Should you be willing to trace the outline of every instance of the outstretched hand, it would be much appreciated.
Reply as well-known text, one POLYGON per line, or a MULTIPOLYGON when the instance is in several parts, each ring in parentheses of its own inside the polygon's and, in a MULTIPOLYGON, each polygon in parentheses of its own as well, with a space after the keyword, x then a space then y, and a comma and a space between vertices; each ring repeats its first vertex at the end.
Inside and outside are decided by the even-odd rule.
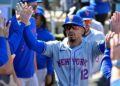
POLYGON ((0 36, 4 36, 4 37, 8 38, 10 25, 11 25, 11 21, 10 20, 6 26, 6 18, 3 17, 1 13, 0 15, 0 36))
POLYGON ((119 34, 115 34, 111 40, 110 39, 111 52, 111 58, 112 60, 116 60, 120 59, 120 32, 119 34))
POLYGON ((33 8, 32 7, 27 5, 27 3, 23 3, 21 2, 17 4, 16 9, 16 16, 19 20, 20 18, 20 21, 27 25, 29 22, 30 17, 31 17, 33 12, 33 8))
POLYGON ((111 38, 113 38, 113 37, 115 33, 116 32, 113 32, 109 31, 106 35, 105 40, 106 46, 107 48, 111 48, 110 43, 111 38))
POLYGON ((111 25, 110 23, 111 27, 112 32, 119 33, 120 33, 120 12, 115 12, 111 18, 111 25))

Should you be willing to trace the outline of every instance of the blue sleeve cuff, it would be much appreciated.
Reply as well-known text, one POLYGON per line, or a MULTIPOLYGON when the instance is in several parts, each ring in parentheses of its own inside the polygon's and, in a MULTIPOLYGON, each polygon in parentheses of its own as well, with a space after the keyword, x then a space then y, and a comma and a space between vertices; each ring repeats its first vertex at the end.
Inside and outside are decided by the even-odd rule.
POLYGON ((53 70, 49 70, 48 69, 47 74, 52 75, 54 74, 54 71, 53 70))
POLYGON ((54 73, 53 66, 52 57, 47 57, 47 66, 48 74, 53 74, 54 73))

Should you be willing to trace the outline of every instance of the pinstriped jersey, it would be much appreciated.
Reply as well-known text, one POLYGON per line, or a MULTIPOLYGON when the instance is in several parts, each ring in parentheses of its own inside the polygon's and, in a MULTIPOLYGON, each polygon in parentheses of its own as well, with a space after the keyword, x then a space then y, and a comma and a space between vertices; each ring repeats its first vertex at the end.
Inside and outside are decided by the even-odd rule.
POLYGON ((84 37, 86 41, 95 41, 104 40, 105 39, 105 35, 101 32, 93 29, 90 29, 90 33, 85 37, 84 37))
POLYGON ((46 42, 46 48, 44 52, 43 53, 43 54, 48 56, 49 57, 53 57, 53 60, 54 68, 56 72, 57 77, 59 82, 58 81, 58 86, 88 86, 88 79, 90 75, 90 73, 92 69, 93 62, 96 58, 98 54, 99 56, 101 53, 98 46, 99 46, 99 42, 87 42, 84 40, 82 40, 82 43, 78 46, 73 48, 69 47, 69 44, 68 46, 67 41, 60 42, 58 41, 54 41, 46 42))
MULTIPOLYGON (((92 41, 96 41, 105 40, 105 37, 103 33, 99 31, 95 30, 91 28, 90 31, 90 32, 85 38, 85 40, 91 42, 92 41)), ((95 61, 96 62, 92 62, 94 63, 93 66, 94 64, 92 72, 94 75, 94 73, 99 71, 100 69, 100 65, 103 55, 101 55, 97 57, 95 61)))

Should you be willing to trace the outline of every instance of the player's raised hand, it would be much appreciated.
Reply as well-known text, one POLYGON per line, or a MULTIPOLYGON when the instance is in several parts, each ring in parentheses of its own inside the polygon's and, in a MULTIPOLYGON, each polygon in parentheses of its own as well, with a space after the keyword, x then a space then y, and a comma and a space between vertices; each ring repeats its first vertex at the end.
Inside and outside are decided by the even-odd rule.
POLYGON ((17 6, 17 11, 19 12, 17 12, 19 15, 19 19, 24 23, 27 25, 29 22, 30 17, 31 17, 33 12, 33 8, 32 7, 27 5, 27 3, 23 4, 25 3, 18 3, 17 6))
POLYGON ((0 36, 4 36, 3 29, 3 17, 1 13, 1 10, 0 13, 0 36))
POLYGON ((4 18, 0 13, 0 36, 4 36, 4 37, 8 38, 10 25, 11 25, 11 21, 10 20, 6 26, 6 18, 4 18))
POLYGON ((19 21, 20 19, 20 14, 23 9, 24 9, 25 3, 24 5, 21 1, 20 3, 17 3, 15 13, 16 13, 16 17, 19 21))
POLYGON ((110 41, 111 53, 111 58, 112 60, 116 60, 120 59, 120 32, 119 34, 115 34, 113 37, 113 39, 112 37, 110 41))
POLYGON ((110 48, 110 41, 112 37, 113 39, 113 37, 115 33, 116 32, 113 32, 109 31, 106 35, 105 40, 107 49, 108 48, 110 48))
POLYGON ((120 33, 120 12, 115 12, 111 18, 111 25, 110 23, 111 27, 111 30, 116 33, 120 33))
POLYGON ((8 21, 8 24, 6 26, 6 18, 4 18, 4 28, 3 29, 4 35, 7 39, 9 35, 9 30, 11 23, 11 21, 8 21))

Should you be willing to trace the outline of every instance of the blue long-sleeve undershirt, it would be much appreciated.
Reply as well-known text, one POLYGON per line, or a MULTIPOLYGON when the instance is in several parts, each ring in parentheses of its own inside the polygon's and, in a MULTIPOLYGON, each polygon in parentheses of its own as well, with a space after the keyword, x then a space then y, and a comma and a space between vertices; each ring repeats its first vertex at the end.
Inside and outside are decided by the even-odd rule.
POLYGON ((111 76, 112 62, 111 64, 110 53, 110 49, 108 48, 106 48, 104 54, 103 58, 101 62, 101 70, 104 76, 109 80, 111 76))
POLYGON ((37 51, 36 52, 41 54, 41 52, 42 54, 45 48, 45 43, 43 41, 39 41, 35 38, 30 30, 29 26, 26 26, 24 29, 23 33, 25 41, 26 41, 26 43, 30 49, 37 51))
POLYGON ((8 39, 10 47, 11 53, 12 54, 14 54, 18 47, 23 34, 23 29, 24 31, 25 24, 21 22, 18 24, 17 20, 15 16, 13 16, 11 20, 11 23, 9 35, 8 39))

